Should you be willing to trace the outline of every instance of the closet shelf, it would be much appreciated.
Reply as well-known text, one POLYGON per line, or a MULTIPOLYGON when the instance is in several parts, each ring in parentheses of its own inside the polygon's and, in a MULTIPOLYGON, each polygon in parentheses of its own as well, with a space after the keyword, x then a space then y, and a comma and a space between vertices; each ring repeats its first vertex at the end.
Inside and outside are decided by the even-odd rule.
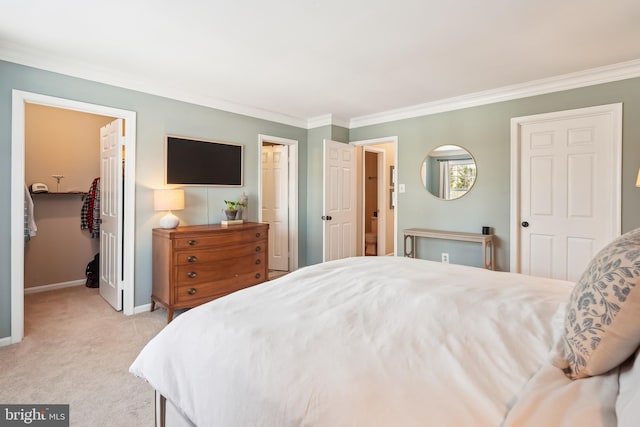
POLYGON ((45 196, 49 195, 54 196, 77 195, 81 195, 82 201, 86 197, 88 193, 87 192, 77 191, 70 191, 66 192, 49 192, 31 193, 32 196, 45 196))
POLYGON ((70 191, 68 192, 48 192, 30 193, 33 195, 66 195, 71 194, 71 195, 75 194, 80 195, 84 195, 88 194, 86 192, 78 191, 70 191))

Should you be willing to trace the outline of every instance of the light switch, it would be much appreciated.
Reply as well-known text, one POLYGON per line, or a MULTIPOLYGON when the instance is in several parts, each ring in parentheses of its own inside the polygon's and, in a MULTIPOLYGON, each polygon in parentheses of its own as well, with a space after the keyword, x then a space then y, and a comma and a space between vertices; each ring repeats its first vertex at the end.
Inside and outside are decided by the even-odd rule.
POLYGON ((405 184, 399 184, 399 193, 405 193, 405 184))

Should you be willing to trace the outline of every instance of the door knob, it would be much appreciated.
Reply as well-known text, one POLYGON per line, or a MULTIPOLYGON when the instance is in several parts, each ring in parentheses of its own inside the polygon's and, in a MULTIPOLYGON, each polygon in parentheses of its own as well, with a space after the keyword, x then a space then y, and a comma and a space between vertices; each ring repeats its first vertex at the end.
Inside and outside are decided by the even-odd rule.
POLYGON ((328 220, 326 221, 332 220, 332 217, 330 216, 324 216, 324 215, 320 218, 323 220, 328 220))
POLYGON ((529 223, 526 221, 524 221, 521 223, 522 227, 526 228, 529 227, 529 223))

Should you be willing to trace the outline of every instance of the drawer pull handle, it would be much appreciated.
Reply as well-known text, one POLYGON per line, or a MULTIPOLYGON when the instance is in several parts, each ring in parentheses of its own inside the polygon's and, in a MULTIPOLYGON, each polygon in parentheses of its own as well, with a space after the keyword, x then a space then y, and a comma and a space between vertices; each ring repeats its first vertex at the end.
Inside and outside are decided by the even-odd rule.
POLYGON ((255 276, 256 279, 260 279, 261 275, 260 273, 256 273, 255 276))
POLYGON ((189 288, 187 292, 188 292, 189 295, 193 295, 196 294, 197 290, 194 288, 189 288))
POLYGON ((197 257, 195 256, 188 256, 187 259, 188 262, 193 263, 197 261, 197 257))
POLYGON ((197 277, 197 273, 192 271, 190 272, 187 273, 187 274, 189 278, 193 278, 197 277))
POLYGON ((255 264, 257 265, 261 264, 261 259, 256 259, 255 264))
POLYGON ((197 243, 197 241, 195 240, 189 240, 188 243, 190 246, 195 246, 197 243))
POLYGON ((257 246, 255 250, 256 252, 260 252, 261 251, 261 247, 259 246, 257 246))
POLYGON ((256 238, 259 238, 261 235, 261 233, 257 232, 256 234, 256 238))

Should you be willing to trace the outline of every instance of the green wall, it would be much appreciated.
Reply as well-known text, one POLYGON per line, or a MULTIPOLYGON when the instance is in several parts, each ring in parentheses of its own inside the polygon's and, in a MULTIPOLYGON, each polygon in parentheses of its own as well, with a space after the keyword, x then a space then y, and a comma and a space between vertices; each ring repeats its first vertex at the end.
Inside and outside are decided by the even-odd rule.
POLYGON ((164 169, 164 137, 167 133, 192 137, 227 141, 245 144, 245 165, 244 188, 212 188, 190 187, 185 188, 186 209, 176 213, 184 225, 219 222, 222 218, 223 200, 238 197, 244 190, 250 197, 250 220, 257 220, 258 170, 258 133, 299 140, 299 215, 300 221, 299 254, 300 265, 306 265, 306 213, 307 201, 306 180, 307 158, 307 130, 195 105, 10 63, 0 61, 0 234, 3 238, 0 242, 0 338, 9 336, 11 329, 10 303, 11 299, 10 230, 11 130, 11 109, 13 89, 133 111, 137 112, 135 278, 135 306, 150 303, 151 283, 151 229, 156 226, 161 214, 153 211, 152 190, 162 186, 164 169))
MULTIPOLYGON (((626 80, 493 104, 353 129, 349 132, 351 141, 390 136, 398 136, 398 163, 399 183, 406 184, 406 192, 399 195, 398 223, 399 239, 397 243, 402 254, 402 229, 416 227, 471 232, 480 232, 483 225, 492 226, 497 237, 496 260, 498 270, 509 270, 510 218, 510 118, 549 112, 623 102, 622 225, 623 232, 640 227, 640 190, 634 186, 640 161, 640 78, 626 80), (420 164, 430 150, 441 144, 456 144, 465 148, 476 158, 478 174, 474 187, 465 197, 451 201, 441 201, 430 195, 421 184, 419 173, 420 164)), ((420 257, 440 261, 440 252, 450 252, 450 262, 482 266, 480 251, 475 244, 421 239, 418 249, 420 257)))

